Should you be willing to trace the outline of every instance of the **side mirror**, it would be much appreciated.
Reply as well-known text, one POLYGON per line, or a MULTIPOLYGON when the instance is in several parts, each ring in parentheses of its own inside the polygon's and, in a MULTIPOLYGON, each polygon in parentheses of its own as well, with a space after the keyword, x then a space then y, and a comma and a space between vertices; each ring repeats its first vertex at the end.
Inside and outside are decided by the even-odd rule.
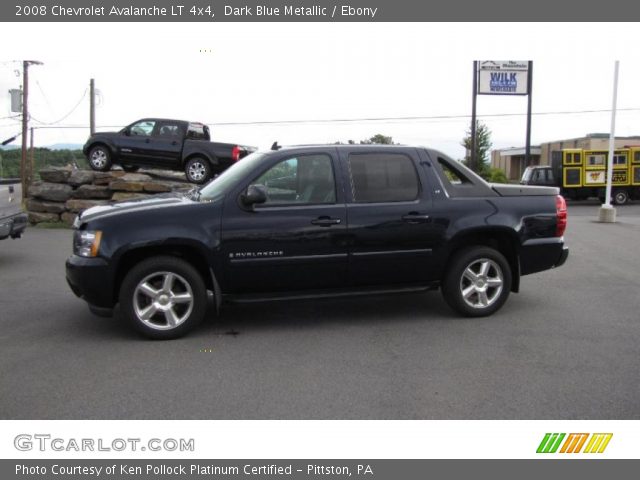
POLYGON ((244 205, 248 207, 258 204, 266 203, 267 199, 267 190, 265 186, 260 184, 249 185, 246 192, 241 195, 241 200, 244 205))
POLYGON ((130 136, 130 130, 129 128, 125 128, 122 132, 124 136, 130 136))

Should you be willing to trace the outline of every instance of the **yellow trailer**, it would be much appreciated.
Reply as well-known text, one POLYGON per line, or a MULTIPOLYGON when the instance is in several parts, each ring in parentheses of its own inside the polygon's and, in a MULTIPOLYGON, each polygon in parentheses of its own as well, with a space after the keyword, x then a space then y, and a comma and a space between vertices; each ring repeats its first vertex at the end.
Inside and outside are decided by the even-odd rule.
MULTIPOLYGON (((551 185, 558 186, 561 190, 561 194, 567 198, 578 200, 595 197, 604 202, 607 176, 608 151, 600 150, 566 149, 552 153, 551 166, 529 167, 525 172, 521 183, 536 185, 551 185)), ((613 158, 612 179, 612 199, 614 203, 619 205, 627 203, 631 199, 640 199, 640 146, 631 146, 614 150, 613 158)))

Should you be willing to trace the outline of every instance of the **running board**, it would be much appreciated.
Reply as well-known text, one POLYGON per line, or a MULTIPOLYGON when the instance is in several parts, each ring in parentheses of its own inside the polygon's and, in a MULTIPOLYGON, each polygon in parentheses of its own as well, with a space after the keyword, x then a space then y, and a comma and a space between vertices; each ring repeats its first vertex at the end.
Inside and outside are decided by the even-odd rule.
POLYGON ((253 303, 277 301, 303 300, 310 299, 335 298, 364 296, 388 294, 409 293, 424 292, 438 288, 438 283, 426 285, 397 287, 366 289, 331 291, 302 292, 298 293, 284 293, 282 294, 274 293, 266 295, 262 294, 223 295, 223 301, 230 303, 253 303))

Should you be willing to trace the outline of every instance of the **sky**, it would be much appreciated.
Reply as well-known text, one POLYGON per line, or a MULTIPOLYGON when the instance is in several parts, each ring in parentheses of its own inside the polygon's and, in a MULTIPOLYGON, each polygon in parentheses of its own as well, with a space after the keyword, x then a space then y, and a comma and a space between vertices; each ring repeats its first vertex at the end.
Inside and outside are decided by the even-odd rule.
MULTIPOLYGON (((215 140, 268 148, 276 139, 281 145, 361 140, 378 133, 391 136, 396 142, 434 147, 458 159, 465 155, 460 143, 470 125, 472 60, 534 60, 532 144, 610 131, 611 113, 583 113, 589 110, 611 109, 614 60, 621 60, 616 134, 640 135, 640 64, 637 60, 636 24, 617 24, 357 23, 175 23, 42 23, 38 24, 2 24, 0 34, 0 142, 20 131, 19 119, 11 117, 8 90, 21 86, 21 63, 15 60, 32 59, 45 63, 30 68, 30 108, 37 146, 65 143, 84 143, 89 134, 89 80, 94 77, 99 94, 96 114, 98 130, 112 130, 144 117, 167 117, 209 123, 215 140), (367 118, 424 117, 410 120, 371 121, 367 118), (26 40, 18 42, 27 28, 26 40), (292 122, 260 124, 254 122, 292 122)), ((525 145, 527 97, 478 96, 478 118, 490 127, 494 149, 525 145)))

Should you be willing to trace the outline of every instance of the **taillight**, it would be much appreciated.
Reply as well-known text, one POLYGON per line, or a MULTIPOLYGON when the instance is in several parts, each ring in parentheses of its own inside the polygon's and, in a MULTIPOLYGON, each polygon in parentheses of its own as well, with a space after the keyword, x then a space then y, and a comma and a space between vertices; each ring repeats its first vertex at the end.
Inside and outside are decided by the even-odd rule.
POLYGON ((557 220, 556 227, 556 237, 562 237, 566 229, 567 223, 567 208, 565 199, 560 195, 556 195, 556 216, 557 220))
POLYGON ((231 157, 234 162, 238 161, 240 159, 241 149, 240 147, 236 145, 232 149, 231 157))

